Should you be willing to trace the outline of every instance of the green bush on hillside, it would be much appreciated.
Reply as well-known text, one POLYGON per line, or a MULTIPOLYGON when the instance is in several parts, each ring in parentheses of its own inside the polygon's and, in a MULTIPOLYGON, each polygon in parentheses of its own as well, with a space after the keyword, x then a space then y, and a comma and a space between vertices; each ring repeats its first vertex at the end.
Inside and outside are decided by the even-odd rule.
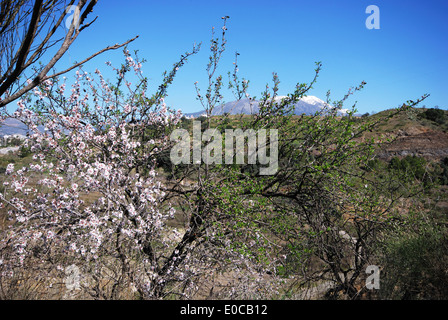
POLYGON ((448 156, 441 161, 441 162, 440 166, 442 170, 442 171, 440 175, 440 184, 444 185, 448 185, 448 156))
POLYGON ((407 156, 401 159, 397 157, 391 159, 388 166, 389 170, 394 170, 413 175, 416 179, 420 180, 424 180, 428 175, 427 166, 427 162, 425 158, 414 156, 407 156))
POLYGON ((398 299, 403 300, 424 299, 439 300, 448 298, 448 278, 445 273, 448 267, 448 241, 446 230, 438 229, 433 226, 427 226, 424 228, 419 228, 418 232, 407 230, 402 230, 398 232, 395 239, 390 241, 384 251, 383 269, 381 275, 381 290, 379 291, 381 299, 398 299))
POLYGON ((446 118, 445 113, 444 111, 440 109, 431 108, 419 114, 419 117, 422 118, 435 122, 438 124, 442 124, 445 122, 446 118))

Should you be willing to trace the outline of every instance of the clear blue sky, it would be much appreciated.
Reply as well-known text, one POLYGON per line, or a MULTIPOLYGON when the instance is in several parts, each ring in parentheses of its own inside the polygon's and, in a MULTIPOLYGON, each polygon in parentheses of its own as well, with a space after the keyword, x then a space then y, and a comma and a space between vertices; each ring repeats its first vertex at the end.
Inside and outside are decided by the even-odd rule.
MULTIPOLYGON (((194 42, 203 42, 201 52, 191 58, 181 70, 173 85, 169 88, 168 104, 185 112, 199 111, 202 107, 195 98, 194 82, 198 81, 205 92, 208 49, 212 26, 220 28, 222 23, 221 16, 228 15, 227 49, 219 71, 227 81, 227 72, 232 70, 235 50, 239 52, 239 76, 251 80, 250 91, 251 95, 259 96, 265 85, 271 81, 273 71, 278 73, 280 80, 280 96, 292 92, 297 82, 309 82, 314 75, 315 61, 323 62, 323 70, 315 87, 309 94, 325 99, 326 90, 331 90, 333 99, 340 99, 351 86, 355 86, 365 79, 367 86, 347 102, 346 108, 356 101, 359 113, 378 111, 399 106, 408 99, 415 99, 428 92, 431 96, 423 103, 428 107, 438 106, 448 110, 448 0, 409 1, 383 0, 318 0, 308 1, 270 0, 232 0, 222 1, 208 0, 154 1, 132 0, 102 0, 95 8, 93 16, 98 15, 97 21, 88 29, 83 32, 61 61, 60 66, 78 60, 106 46, 124 41, 136 35, 141 36, 129 46, 130 50, 138 49, 140 56, 148 60, 143 69, 150 82, 154 92, 160 82, 162 72, 170 68, 184 52, 191 49, 194 42), (380 30, 368 30, 364 23, 369 15, 364 11, 372 3, 380 8, 380 30)), ((108 60, 117 65, 121 60, 121 51, 100 55, 86 65, 84 69, 93 71, 97 67, 103 71, 108 70, 104 62, 108 60)), ((230 102, 234 97, 226 89, 225 99, 230 102)))

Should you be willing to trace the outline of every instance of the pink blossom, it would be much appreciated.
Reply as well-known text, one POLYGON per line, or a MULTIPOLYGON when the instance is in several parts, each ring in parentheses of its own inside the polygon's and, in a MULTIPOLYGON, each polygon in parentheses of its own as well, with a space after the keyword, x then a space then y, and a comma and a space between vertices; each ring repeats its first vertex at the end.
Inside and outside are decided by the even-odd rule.
POLYGON ((8 164, 5 172, 7 174, 11 174, 14 170, 14 165, 15 164, 12 163, 8 164))

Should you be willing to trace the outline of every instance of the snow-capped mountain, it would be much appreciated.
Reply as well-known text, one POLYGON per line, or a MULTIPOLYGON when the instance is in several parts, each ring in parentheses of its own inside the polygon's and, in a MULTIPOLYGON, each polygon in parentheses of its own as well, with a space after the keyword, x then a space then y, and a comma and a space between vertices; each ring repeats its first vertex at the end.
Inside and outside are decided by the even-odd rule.
MULTIPOLYGON (((246 99, 240 99, 242 100, 229 102, 219 106, 215 107, 212 113, 214 115, 221 115, 227 113, 232 115, 239 114, 253 114, 259 112, 259 101, 246 99)), ((299 115, 301 114, 312 115, 320 111, 326 107, 326 102, 314 96, 307 96, 302 98, 294 104, 294 114, 299 115)), ((196 117, 203 115, 206 111, 201 111, 199 112, 186 114, 186 115, 196 117)), ((342 109, 337 112, 341 115, 345 115, 348 109, 342 109)), ((274 99, 279 102, 286 97, 282 96, 279 96, 274 99)), ((327 107, 332 109, 332 106, 327 107)))

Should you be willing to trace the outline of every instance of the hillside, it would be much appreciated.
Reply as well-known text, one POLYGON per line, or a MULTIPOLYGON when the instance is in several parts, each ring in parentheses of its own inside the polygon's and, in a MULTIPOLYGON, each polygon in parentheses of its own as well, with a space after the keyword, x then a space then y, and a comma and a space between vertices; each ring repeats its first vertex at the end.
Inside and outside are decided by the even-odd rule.
MULTIPOLYGON (((439 160, 448 156, 448 111, 444 110, 439 110, 439 117, 432 120, 425 117, 427 111, 432 109, 418 108, 395 116, 386 123, 378 126, 377 130, 369 135, 383 135, 394 140, 387 145, 378 153, 378 157, 382 159, 388 160, 393 157, 417 156, 435 160, 439 160)), ((389 110, 367 117, 371 119, 376 119, 386 115, 389 110)))

